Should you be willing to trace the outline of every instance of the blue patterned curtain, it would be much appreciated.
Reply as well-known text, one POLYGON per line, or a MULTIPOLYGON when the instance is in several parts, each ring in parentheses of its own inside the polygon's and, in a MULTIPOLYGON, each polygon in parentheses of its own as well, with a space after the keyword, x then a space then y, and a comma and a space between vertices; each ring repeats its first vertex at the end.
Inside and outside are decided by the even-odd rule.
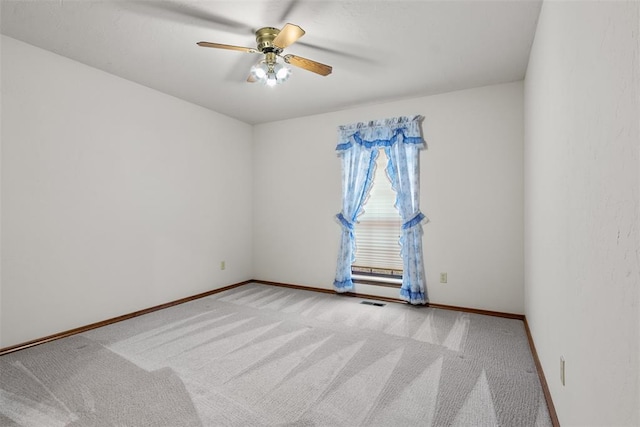
POLYGON ((419 150, 423 147, 412 143, 399 143, 385 148, 388 159, 387 173, 396 192, 396 200, 395 205, 401 215, 403 222, 400 239, 401 255, 403 262, 403 280, 400 295, 402 299, 414 304, 425 304, 427 300, 422 244, 422 221, 426 219, 419 207, 419 150))
POLYGON ((378 150, 372 150, 361 144, 356 143, 342 148, 338 147, 338 153, 342 160, 342 212, 336 215, 342 227, 342 233, 335 281, 334 286, 337 292, 346 292, 353 289, 353 285, 351 273, 351 267, 355 254, 355 244, 354 225, 362 211, 362 207, 372 187, 376 161, 378 150))
POLYGON ((422 221, 426 218, 419 210, 419 150, 425 146, 420 127, 423 116, 414 117, 399 117, 363 123, 358 123, 339 127, 338 132, 339 143, 336 149, 342 160, 342 212, 336 215, 342 227, 342 237, 334 286, 337 292, 345 292, 353 289, 351 270, 355 252, 355 237, 353 229, 371 188, 376 159, 380 147, 384 148, 389 159, 387 171, 397 195, 396 206, 403 220, 400 242, 404 268, 400 297, 412 304, 423 304, 428 302, 422 250, 422 221))

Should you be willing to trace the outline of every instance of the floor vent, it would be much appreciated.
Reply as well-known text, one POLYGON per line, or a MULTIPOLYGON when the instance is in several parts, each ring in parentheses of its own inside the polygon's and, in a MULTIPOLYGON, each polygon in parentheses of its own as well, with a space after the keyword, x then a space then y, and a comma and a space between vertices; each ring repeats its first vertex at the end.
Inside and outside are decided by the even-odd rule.
POLYGON ((386 305, 385 303, 376 302, 370 301, 361 301, 361 304, 370 305, 380 307, 382 307, 386 305))

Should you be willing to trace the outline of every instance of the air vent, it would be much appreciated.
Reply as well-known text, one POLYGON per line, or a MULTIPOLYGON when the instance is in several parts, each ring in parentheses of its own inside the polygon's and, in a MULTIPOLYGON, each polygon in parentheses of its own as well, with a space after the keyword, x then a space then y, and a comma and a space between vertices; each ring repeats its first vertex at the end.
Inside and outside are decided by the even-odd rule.
POLYGON ((361 304, 374 306, 381 307, 382 307, 386 305, 385 303, 376 302, 372 301, 361 301, 361 304))

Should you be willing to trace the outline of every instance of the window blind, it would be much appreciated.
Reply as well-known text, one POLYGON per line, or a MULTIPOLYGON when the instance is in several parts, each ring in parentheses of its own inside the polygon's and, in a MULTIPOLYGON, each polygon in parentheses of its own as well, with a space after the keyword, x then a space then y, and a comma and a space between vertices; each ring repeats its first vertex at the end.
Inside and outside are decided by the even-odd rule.
POLYGON ((376 162, 376 169, 370 194, 363 208, 365 212, 358 218, 359 222, 355 225, 356 247, 355 260, 353 264, 353 272, 387 275, 402 275, 403 264, 400 254, 400 247, 399 242, 402 220, 397 210, 394 206, 396 195, 386 174, 387 156, 381 149, 376 162))

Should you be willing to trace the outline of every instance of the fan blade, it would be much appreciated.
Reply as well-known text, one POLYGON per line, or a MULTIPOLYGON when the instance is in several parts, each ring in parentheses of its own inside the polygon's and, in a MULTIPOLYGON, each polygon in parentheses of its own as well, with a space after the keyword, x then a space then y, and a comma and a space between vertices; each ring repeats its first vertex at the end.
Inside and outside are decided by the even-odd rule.
POLYGON ((249 75, 246 81, 250 83, 255 83, 257 80, 252 76, 254 75, 250 74, 249 75))
POLYGON ((283 49, 292 44, 305 34, 304 30, 298 26, 293 24, 287 23, 280 31, 273 41, 272 44, 282 49, 283 49))
POLYGON ((290 64, 321 75, 324 76, 330 75, 332 71, 332 67, 318 62, 294 55, 290 54, 283 56, 285 62, 290 64))
POLYGON ((197 45, 203 47, 216 48, 232 50, 241 51, 249 53, 259 53, 255 48, 251 48, 238 46, 230 45, 215 43, 201 41, 197 43, 197 45))

